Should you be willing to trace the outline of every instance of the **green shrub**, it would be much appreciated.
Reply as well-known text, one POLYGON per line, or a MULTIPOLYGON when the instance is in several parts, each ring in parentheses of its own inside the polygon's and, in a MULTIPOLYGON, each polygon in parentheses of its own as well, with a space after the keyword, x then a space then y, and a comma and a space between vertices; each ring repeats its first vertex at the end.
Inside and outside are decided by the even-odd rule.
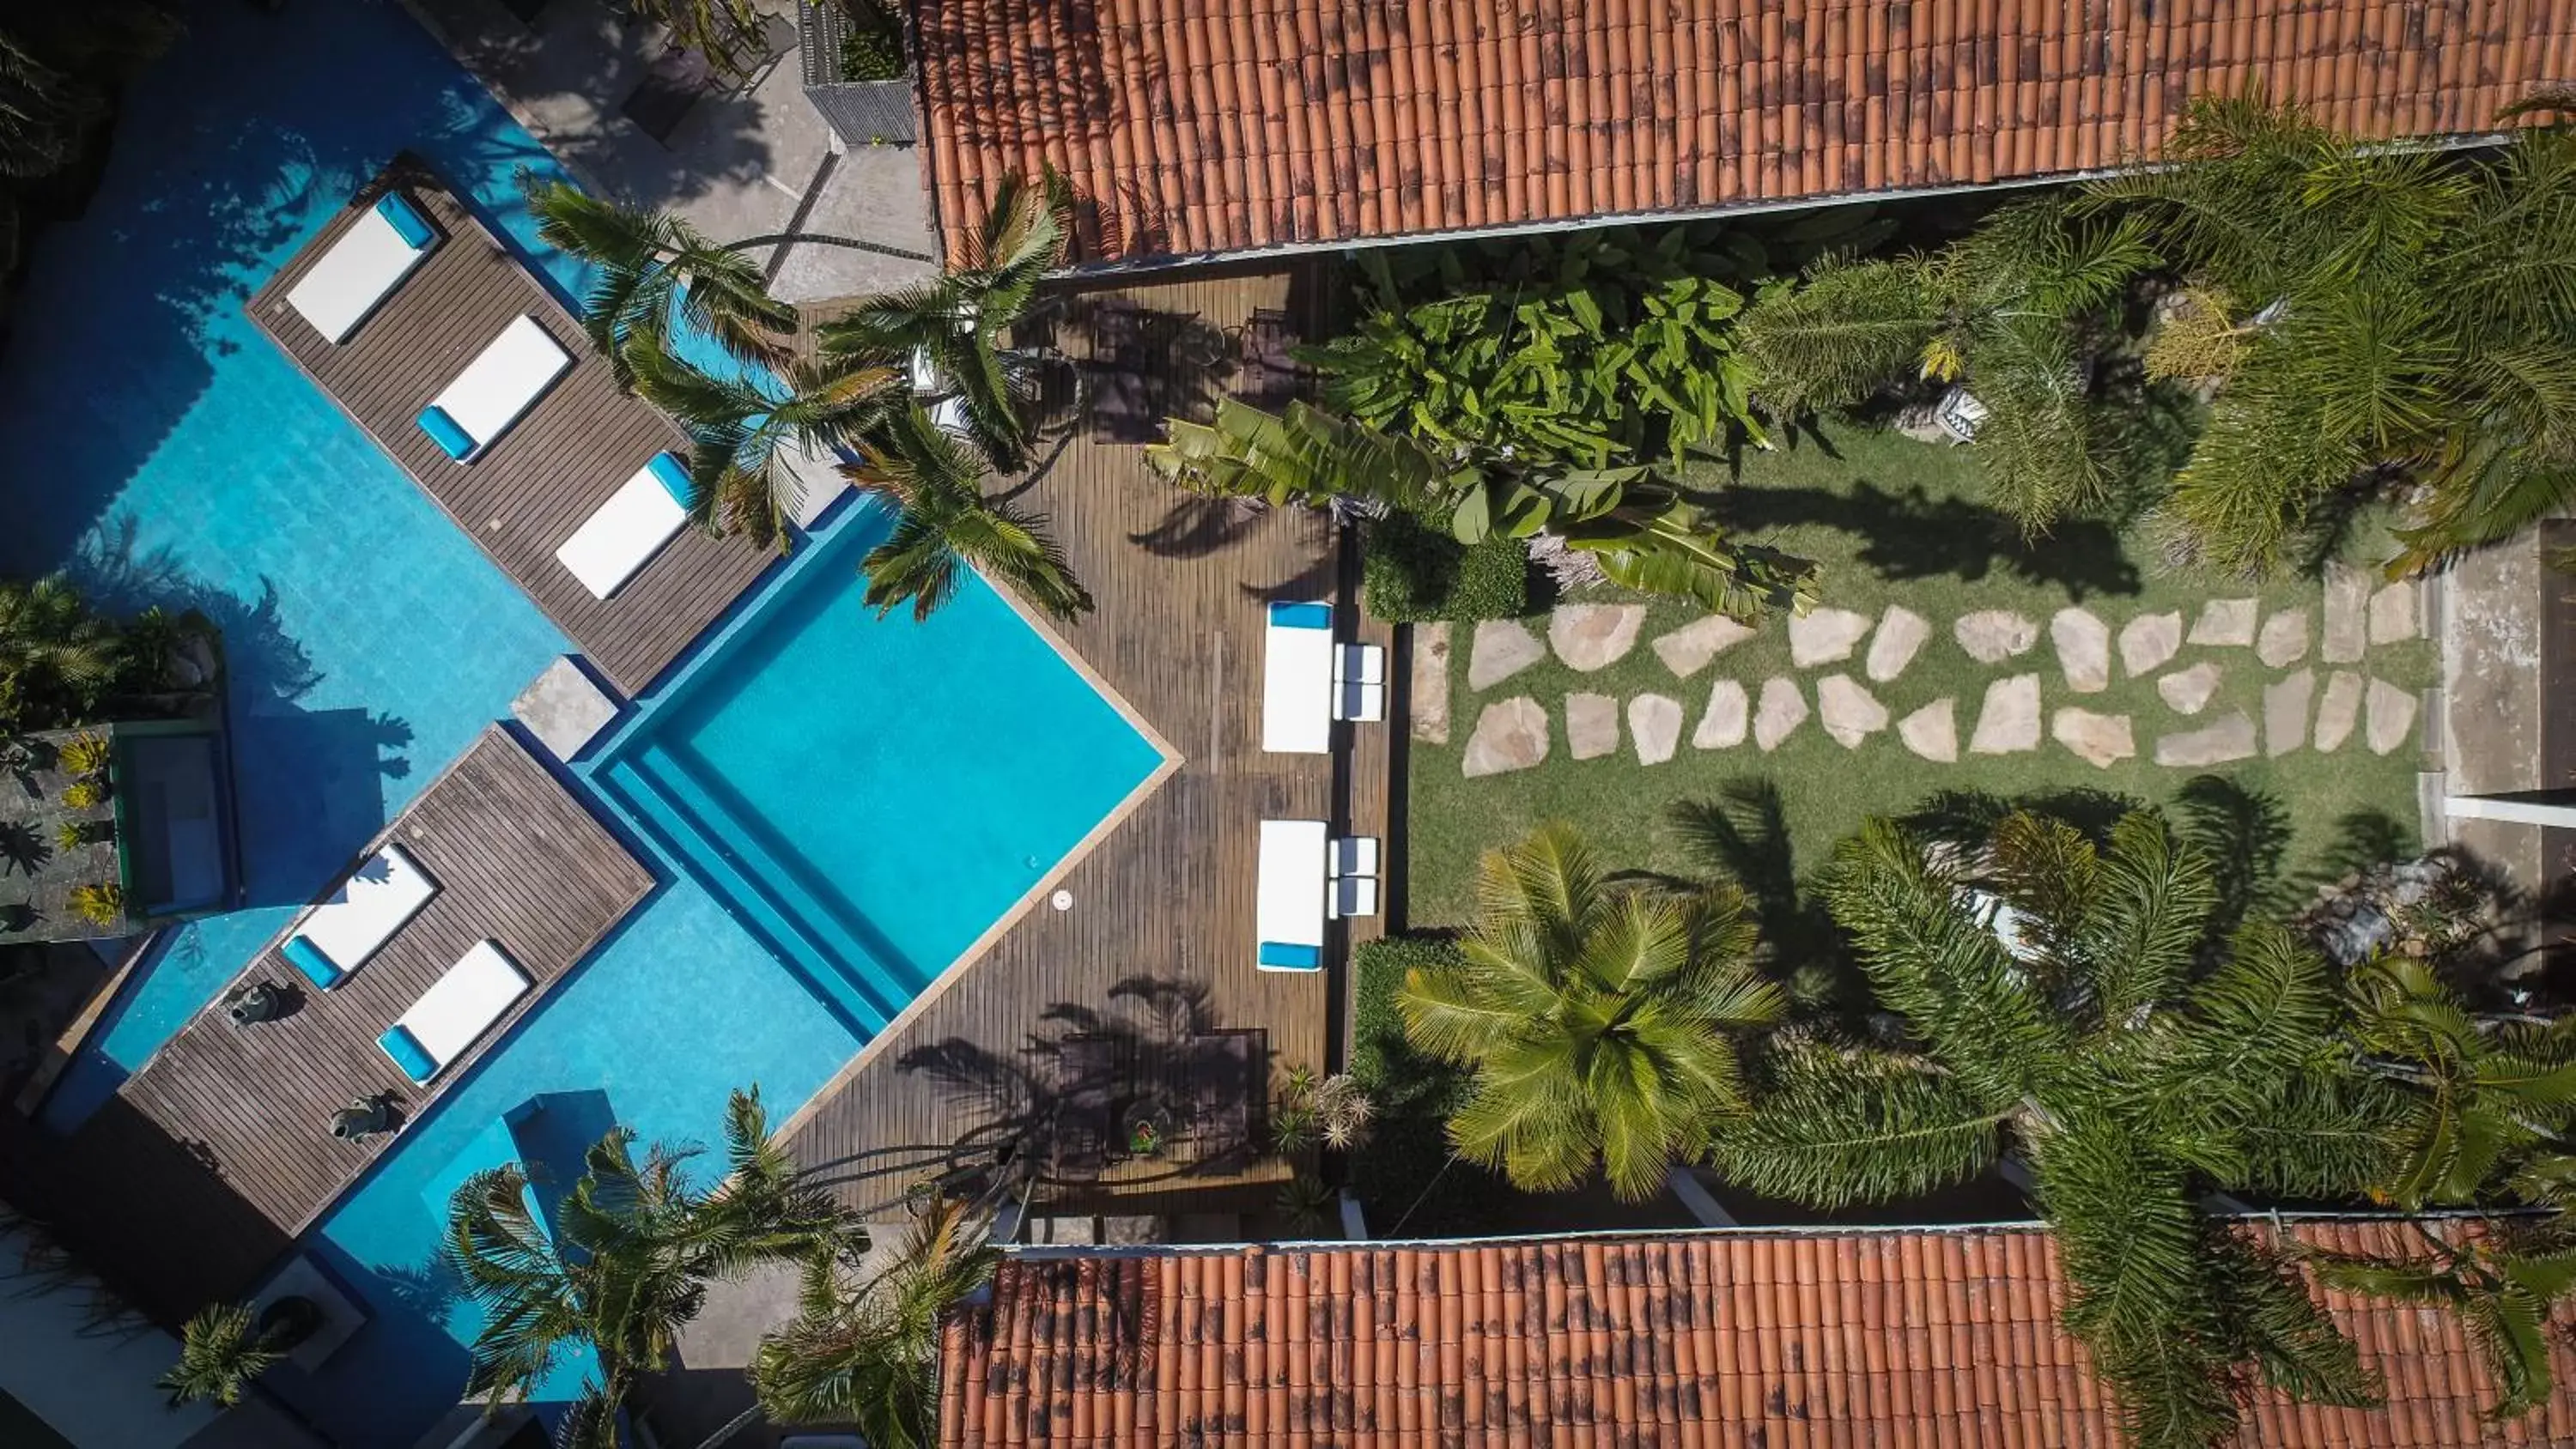
POLYGON ((846 82, 883 81, 903 78, 905 61, 900 32, 870 5, 853 4, 848 8, 852 28, 843 41, 841 52, 841 79, 846 82))
POLYGON ((1528 549, 1524 541, 1495 534, 1472 546, 1460 544, 1440 525, 1399 511, 1366 526, 1363 533, 1364 604, 1371 615, 1394 622, 1456 621, 1466 622, 1517 617, 1530 612, 1528 549))
POLYGON ((65 806, 78 810, 88 810, 105 804, 109 796, 108 786, 99 776, 86 776, 72 782, 63 789, 61 800, 65 806))
POLYGON ((76 886, 68 894, 68 904, 73 911, 86 920, 103 927, 113 927, 124 923, 125 915, 121 886, 112 882, 76 886))
POLYGON ((108 769, 113 749, 106 737, 94 732, 83 732, 64 742, 59 752, 59 764, 65 772, 78 776, 100 775, 108 769))

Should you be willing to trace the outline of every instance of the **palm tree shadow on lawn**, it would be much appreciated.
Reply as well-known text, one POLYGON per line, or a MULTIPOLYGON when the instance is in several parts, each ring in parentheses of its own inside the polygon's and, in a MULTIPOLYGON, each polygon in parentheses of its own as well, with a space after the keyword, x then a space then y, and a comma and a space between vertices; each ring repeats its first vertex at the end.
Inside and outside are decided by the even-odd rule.
POLYGON ((2029 584, 2059 587, 2077 601, 2097 594, 2132 595, 2143 587, 2139 571, 2126 555, 2118 529, 2097 519, 2065 519, 2045 539, 2025 540, 2010 519, 1992 510, 1955 498, 1935 498, 1923 486, 1889 487, 1861 478, 1845 490, 1754 486, 1725 489, 1707 499, 1731 528, 1756 536, 1794 527, 1824 527, 1854 536, 1860 544, 1855 561, 1882 577, 1899 582, 1946 576, 1973 583, 2000 574, 2029 584))

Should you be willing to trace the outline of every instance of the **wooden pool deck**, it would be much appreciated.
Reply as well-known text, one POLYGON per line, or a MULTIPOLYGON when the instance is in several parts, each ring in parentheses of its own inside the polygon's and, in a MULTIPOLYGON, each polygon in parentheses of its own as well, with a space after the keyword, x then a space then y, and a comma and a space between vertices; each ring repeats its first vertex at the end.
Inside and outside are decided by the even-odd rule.
POLYGON ((356 1097, 390 1094, 398 1124, 415 1122, 651 892, 655 878, 510 733, 495 725, 350 862, 353 867, 389 841, 398 842, 441 887, 435 897, 338 988, 315 991, 276 952, 285 932, 120 1088, 114 1101, 59 1145, 73 1183, 85 1175, 102 1189, 81 1216, 111 1215, 119 1269, 154 1282, 152 1292, 200 1302, 243 1292, 279 1248, 325 1212, 401 1133, 342 1140, 327 1130, 333 1113, 356 1097), (533 984, 506 1015, 425 1087, 412 1084, 377 1047, 377 1037, 471 946, 488 937, 527 972, 533 984), (228 999, 254 979, 294 984, 298 1005, 277 1020, 238 1026, 226 1017, 228 999))
MULTIPOLYGON (((1333 524, 1310 510, 1264 510, 1194 499, 1149 474, 1132 430, 1136 417, 1206 411, 1218 392, 1248 384, 1228 360, 1257 311, 1307 337, 1324 336, 1323 268, 1271 269, 1079 294, 1054 330, 1067 367, 1122 390, 1093 419, 1045 441, 1020 501, 1046 512, 1098 609, 1054 633, 1071 657, 1156 734, 1179 763, 1061 878, 1073 906, 1061 913, 1040 898, 969 964, 943 978, 790 1124, 791 1148, 866 1209, 886 1208, 912 1183, 989 1158, 994 1144, 1013 1137, 1041 1152, 1070 1093, 1067 1041, 1112 1034, 1137 1057, 1165 1063, 1215 1034, 1257 1028, 1267 1041, 1267 1077, 1293 1066, 1336 1066, 1348 942, 1377 935, 1382 917, 1331 930, 1326 972, 1264 973, 1253 966, 1258 821, 1264 818, 1324 818, 1339 833, 1386 836, 1400 695, 1385 722, 1339 726, 1333 755, 1269 754, 1259 744, 1265 603, 1274 599, 1334 599, 1340 637, 1390 645, 1388 626, 1359 620, 1356 571, 1333 524), (1095 360, 1100 305, 1124 301, 1136 314, 1115 317, 1123 355, 1095 360)), ((1257 1188, 1238 1197, 1265 1202, 1288 1166, 1266 1157, 1234 1168, 1156 1173, 1132 1163, 1096 1179, 1050 1177, 1051 1195, 1082 1210, 1134 1213, 1177 1189, 1257 1188)), ((1007 764, 1013 730, 1045 730, 1045 720, 1000 721, 980 746, 1007 764)))
POLYGON ((249 317, 538 605, 612 683, 631 697, 652 683, 774 560, 750 543, 686 528, 610 598, 598 600, 554 557, 557 548, 656 453, 687 444, 672 421, 619 388, 572 316, 492 233, 415 161, 398 160, 248 300, 249 317), (410 198, 443 236, 438 246, 344 344, 329 343, 287 304, 287 294, 311 266, 390 187, 410 198), (533 316, 577 361, 490 449, 468 464, 454 462, 416 425, 416 417, 510 322, 533 316))

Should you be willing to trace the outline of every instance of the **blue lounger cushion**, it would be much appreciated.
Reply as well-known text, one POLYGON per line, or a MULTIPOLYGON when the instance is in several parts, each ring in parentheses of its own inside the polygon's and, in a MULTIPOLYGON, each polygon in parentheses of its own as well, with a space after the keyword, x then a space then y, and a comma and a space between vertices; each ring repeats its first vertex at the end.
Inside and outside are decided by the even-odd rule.
POLYGON ((407 1028, 397 1024, 380 1036, 379 1045, 415 1084, 425 1084, 438 1074, 440 1066, 419 1043, 407 1028))
POLYGON ((281 949, 281 954, 318 988, 328 990, 340 983, 349 974, 311 941, 299 934, 288 937, 281 949))
POLYGON ((391 226, 406 244, 417 250, 429 247, 436 239, 436 232, 414 208, 406 198, 397 193, 390 193, 378 201, 374 210, 391 226))
POLYGON ((1272 624, 1283 627, 1330 629, 1332 621, 1332 606, 1319 602, 1275 602, 1269 605, 1269 617, 1272 624))
POLYGON ((647 467, 675 502, 685 509, 691 507, 695 494, 695 487, 686 466, 672 453, 665 452, 655 456, 647 467))
POLYGON ((1274 968, 1308 970, 1319 969, 1321 964, 1321 950, 1315 946, 1264 941, 1260 943, 1258 961, 1260 965, 1274 968))
POLYGON ((423 409, 417 420, 419 425, 453 459, 463 461, 475 451, 475 441, 439 406, 432 404, 423 409))

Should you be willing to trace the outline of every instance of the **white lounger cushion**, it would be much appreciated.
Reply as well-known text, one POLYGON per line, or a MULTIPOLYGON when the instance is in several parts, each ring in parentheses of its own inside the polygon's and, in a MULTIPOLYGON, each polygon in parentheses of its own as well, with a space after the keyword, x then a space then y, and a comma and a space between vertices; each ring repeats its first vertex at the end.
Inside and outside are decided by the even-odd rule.
POLYGON ((572 356, 532 317, 523 316, 515 320, 432 402, 474 441, 478 452, 487 448, 572 366, 572 356))
POLYGON ((557 559, 598 599, 607 599, 650 560, 686 523, 688 515, 648 463, 614 494, 556 551, 557 559))
POLYGON ((1323 602, 1273 603, 1268 608, 1265 641, 1262 741, 1265 751, 1322 754, 1330 751, 1334 698, 1334 647, 1332 606, 1323 602))
POLYGON ((1256 906, 1257 963, 1263 970, 1320 970, 1325 920, 1328 825, 1324 822, 1263 820, 1260 827, 1258 884, 1256 906))
POLYGON ((291 934, 303 936, 345 972, 356 970, 437 894, 438 884, 396 843, 388 842, 347 880, 335 894, 311 909, 291 934))
POLYGON ((428 989, 396 1023, 443 1070, 487 1032, 532 985, 525 972, 500 951, 496 943, 487 939, 472 947, 428 989))
POLYGON ((321 334, 335 344, 343 341, 429 254, 435 245, 414 248, 382 214, 370 207, 312 266, 288 293, 288 302, 321 334))

